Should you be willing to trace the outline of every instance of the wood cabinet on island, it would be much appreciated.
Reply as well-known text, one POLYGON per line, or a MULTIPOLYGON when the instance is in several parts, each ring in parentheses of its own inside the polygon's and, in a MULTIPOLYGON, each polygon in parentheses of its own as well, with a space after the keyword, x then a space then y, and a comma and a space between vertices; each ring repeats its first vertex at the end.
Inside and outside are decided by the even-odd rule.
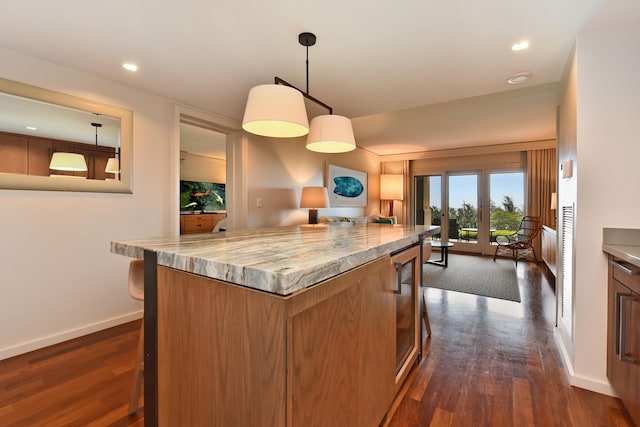
POLYGON ((422 243, 425 237, 439 233, 439 227, 380 224, 281 227, 130 241, 111 242, 111 252, 145 260, 145 425, 236 426, 378 426, 386 417, 395 396, 410 369, 420 358, 420 336, 416 333, 412 351, 401 367, 397 367, 396 338, 398 331, 396 312, 397 291, 400 286, 413 286, 413 320, 416 331, 420 331, 422 243), (409 282, 397 272, 399 265, 413 265, 413 279, 409 282))

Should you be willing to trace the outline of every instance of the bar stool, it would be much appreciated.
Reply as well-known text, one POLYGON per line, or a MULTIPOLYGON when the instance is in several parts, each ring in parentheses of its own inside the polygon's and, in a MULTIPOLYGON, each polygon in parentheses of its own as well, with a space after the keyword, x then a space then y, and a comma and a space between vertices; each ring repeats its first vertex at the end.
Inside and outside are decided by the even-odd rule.
MULTIPOLYGON (((141 326, 134 372, 135 376, 132 390, 129 402, 129 415, 137 413, 140 391, 143 379, 144 367, 144 317, 141 326)), ((144 260, 134 260, 130 262, 128 278, 128 288, 131 297, 138 300, 144 301, 144 260)))

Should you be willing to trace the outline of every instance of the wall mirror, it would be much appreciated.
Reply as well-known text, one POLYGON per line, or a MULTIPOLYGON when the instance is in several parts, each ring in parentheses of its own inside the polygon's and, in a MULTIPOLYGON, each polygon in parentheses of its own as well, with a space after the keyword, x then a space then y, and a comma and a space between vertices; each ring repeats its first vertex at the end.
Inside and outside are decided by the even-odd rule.
POLYGON ((5 79, 0 78, 0 189, 7 189, 131 193, 132 171, 132 111, 5 79), (78 160, 82 165, 78 168, 67 165, 56 166, 57 159, 62 157, 66 160, 78 160))

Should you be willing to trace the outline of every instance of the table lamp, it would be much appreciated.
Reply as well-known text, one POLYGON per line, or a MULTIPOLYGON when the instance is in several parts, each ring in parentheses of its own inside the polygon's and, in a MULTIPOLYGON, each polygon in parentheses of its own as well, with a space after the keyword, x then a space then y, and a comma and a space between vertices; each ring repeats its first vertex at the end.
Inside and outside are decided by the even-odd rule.
POLYGON ((393 216, 393 204, 394 200, 403 200, 404 186, 404 176, 400 174, 380 174, 380 200, 390 200, 390 207, 389 216, 393 216))
POLYGON ((300 206, 302 208, 309 208, 309 224, 318 224, 318 213, 317 209, 329 207, 329 201, 327 189, 326 187, 303 187, 302 192, 300 206))

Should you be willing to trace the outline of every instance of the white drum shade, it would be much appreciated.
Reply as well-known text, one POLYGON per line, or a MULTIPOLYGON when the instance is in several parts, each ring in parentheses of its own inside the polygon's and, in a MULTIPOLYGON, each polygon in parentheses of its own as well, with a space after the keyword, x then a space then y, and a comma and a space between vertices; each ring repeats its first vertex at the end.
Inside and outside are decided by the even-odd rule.
POLYGON ((49 168, 53 170, 66 171, 87 171, 87 165, 84 157, 82 154, 61 152, 53 153, 49 168))
POLYGON ((307 137, 306 148, 314 152, 329 153, 339 153, 351 151, 356 148, 355 140, 350 119, 346 117, 337 115, 321 115, 313 118, 311 122, 310 131, 307 137))
POLYGON ((309 133, 309 125, 303 95, 296 89, 284 85, 268 84, 253 87, 249 93, 244 115, 242 126, 244 130, 253 134, 270 137, 287 138, 304 136, 309 133))
POLYGON ((105 172, 109 173, 113 173, 116 174, 120 172, 119 158, 109 158, 106 165, 105 170, 105 172))

